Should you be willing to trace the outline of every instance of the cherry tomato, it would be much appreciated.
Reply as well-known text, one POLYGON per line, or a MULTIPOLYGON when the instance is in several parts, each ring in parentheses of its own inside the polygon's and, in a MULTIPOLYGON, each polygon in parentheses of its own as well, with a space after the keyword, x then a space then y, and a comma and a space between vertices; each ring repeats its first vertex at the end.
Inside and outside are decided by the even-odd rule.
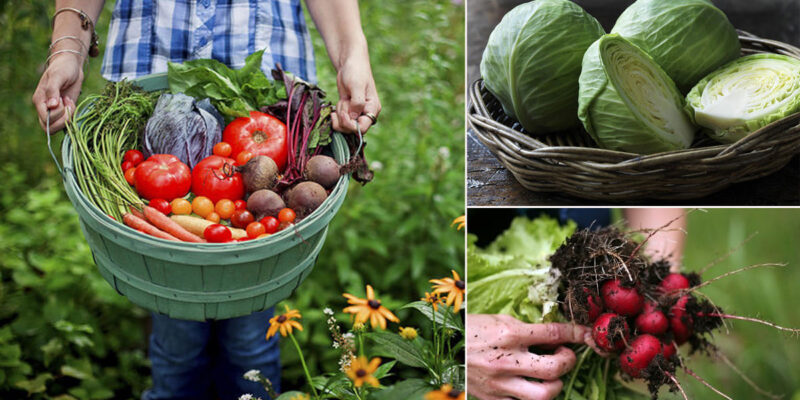
POLYGON ((284 208, 279 212, 278 216, 278 220, 283 223, 291 223, 295 221, 296 215, 294 211, 292 209, 288 208, 284 208))
POLYGON ((252 238, 256 238, 262 234, 266 233, 266 231, 264 225, 259 222, 252 222, 247 225, 246 230, 248 237, 252 238))
POLYGON ((264 155, 273 159, 280 170, 283 170, 286 164, 288 154, 287 127, 279 120, 271 115, 251 110, 249 117, 240 117, 235 119, 224 128, 223 135, 223 141, 229 143, 232 147, 232 154, 239 156, 241 152, 247 151, 254 155, 264 155))
POLYGON ((134 177, 136 190, 138 194, 146 199, 163 198, 171 201, 172 199, 185 196, 191 187, 192 183, 192 175, 191 171, 187 165, 183 163, 175 156, 170 154, 157 154, 150 157, 139 165, 136 168, 134 177))
POLYGON ((231 145, 225 142, 220 142, 216 144, 215 144, 213 148, 213 154, 216 155, 223 157, 228 157, 232 154, 232 149, 231 145))
POLYGON ((294 223, 290 222, 281 222, 279 226, 278 231, 281 231, 294 225, 294 223))
POLYGON ((236 160, 237 164, 241 166, 246 164, 250 159, 254 157, 254 156, 251 152, 247 151, 242 151, 236 156, 236 160))
POLYGON ((234 202, 228 199, 222 199, 217 202, 215 206, 215 211, 219 216, 220 218, 225 219, 229 219, 235 210, 236 208, 234 202))
POLYGON ((191 214, 192 210, 192 204, 187 200, 183 198, 175 198, 171 203, 171 209, 173 214, 180 215, 187 215, 191 214))
POLYGON ((234 201, 235 209, 238 210, 245 210, 247 205, 246 201, 239 199, 241 200, 236 200, 234 201))
POLYGON ((132 167, 134 168, 129 168, 128 170, 124 171, 124 175, 125 179, 129 185, 134 186, 135 184, 135 175, 136 167, 132 167))
POLYGON ((219 224, 213 224, 206 227, 203 233, 204 238, 210 242, 215 243, 222 243, 231 241, 232 237, 232 233, 228 228, 223 225, 219 224))
POLYGON ((265 238, 270 236, 271 234, 268 233, 264 233, 260 235, 255 239, 260 239, 265 238))
POLYGON ((208 198, 204 196, 199 196, 194 198, 192 202, 192 209, 194 213, 204 218, 214 211, 214 205, 212 201, 208 198))
POLYGON ((208 221, 210 221, 215 223, 219 223, 221 218, 220 219, 220 215, 215 212, 211 212, 204 218, 208 221))
POLYGON ((210 155, 198 163, 192 171, 191 186, 192 192, 199 196, 206 196, 214 202, 224 199, 237 200, 242 198, 245 192, 241 174, 234 169, 234 160, 227 158, 214 155, 210 155))
POLYGON ((143 153, 137 150, 129 150, 124 153, 123 160, 128 161, 132 163, 134 167, 137 166, 144 161, 143 153))
POLYGON ((260 222, 265 228, 265 233, 270 234, 277 232, 280 224, 279 220, 273 216, 268 216, 261 219, 260 222))
POLYGON ((167 200, 159 198, 150 200, 149 206, 154 208, 165 215, 169 215, 172 210, 171 204, 167 200))
POLYGON ((130 161, 123 161, 121 165, 121 168, 123 172, 127 171, 127 170, 135 167, 135 165, 130 161))
POLYGON ((245 229, 247 225, 254 221, 254 217, 249 211, 245 210, 235 210, 230 219, 230 220, 233 225, 238 228, 245 229))

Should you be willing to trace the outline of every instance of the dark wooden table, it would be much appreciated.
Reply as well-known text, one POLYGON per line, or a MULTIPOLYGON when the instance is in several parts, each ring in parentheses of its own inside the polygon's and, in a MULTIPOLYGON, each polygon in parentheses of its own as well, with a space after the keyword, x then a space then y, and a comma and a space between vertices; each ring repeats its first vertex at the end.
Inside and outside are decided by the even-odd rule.
MULTIPOLYGON (((553 193, 532 192, 522 187, 470 130, 467 134, 467 193, 469 206, 612 205, 553 193)), ((800 157, 794 157, 787 166, 770 176, 752 181, 740 183, 707 197, 681 202, 640 201, 632 204, 651 205, 684 205, 703 206, 726 205, 800 205, 800 157)), ((800 0, 768 0, 756 1, 734 0, 712 0, 716 5, 725 12, 735 27, 760 36, 800 46, 800 0)), ((515 0, 470 0, 468 10, 468 79, 470 83, 480 78, 479 65, 489 34, 507 11, 525 1, 515 0)), ((574 0, 590 13, 609 31, 620 14, 633 0, 574 0)))

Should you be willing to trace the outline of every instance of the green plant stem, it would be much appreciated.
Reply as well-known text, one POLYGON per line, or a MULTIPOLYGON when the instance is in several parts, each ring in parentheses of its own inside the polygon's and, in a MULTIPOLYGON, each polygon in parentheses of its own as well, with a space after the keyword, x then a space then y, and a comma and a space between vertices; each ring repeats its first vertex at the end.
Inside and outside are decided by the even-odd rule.
POLYGON ((587 346, 585 350, 582 353, 580 358, 578 362, 571 372, 569 382, 565 390, 564 389, 565 395, 564 399, 569 400, 572 392, 577 375, 581 367, 585 360, 591 352, 591 348, 587 346))
POLYGON ((297 351, 309 385, 310 386, 315 398, 318 399, 320 398, 314 386, 306 363, 303 354, 297 341, 292 333, 290 331, 289 336, 294 344, 297 351))

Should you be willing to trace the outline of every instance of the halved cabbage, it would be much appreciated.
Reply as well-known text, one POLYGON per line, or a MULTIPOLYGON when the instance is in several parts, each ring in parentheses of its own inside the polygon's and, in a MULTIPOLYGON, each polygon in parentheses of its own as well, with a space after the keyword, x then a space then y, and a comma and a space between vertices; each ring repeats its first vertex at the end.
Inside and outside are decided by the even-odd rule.
POLYGON ((740 53, 740 44, 736 30, 724 13, 707 0, 637 0, 620 15, 610 33, 618 33, 648 53, 673 80, 683 95, 703 77, 720 66, 738 57, 740 53))
POLYGON ((479 67, 487 89, 497 97, 506 113, 519 121, 530 134, 543 134, 562 130, 576 126, 578 122, 576 117, 578 84, 577 79, 580 73, 582 57, 589 45, 605 33, 598 21, 573 2, 566 0, 536 0, 516 7, 506 14, 490 35, 479 67))
POLYGON ((583 59, 583 66, 579 81, 580 85, 578 115, 587 131, 601 148, 645 154, 682 149, 690 147, 696 130, 683 109, 683 100, 674 83, 652 58, 639 48, 618 34, 610 34, 604 36, 590 46, 583 59))
POLYGON ((750 133, 770 123, 800 111, 800 60, 788 56, 764 53, 746 56, 725 65, 702 79, 687 95, 687 111, 697 124, 710 130, 709 135, 722 143, 732 143, 746 136, 750 133))

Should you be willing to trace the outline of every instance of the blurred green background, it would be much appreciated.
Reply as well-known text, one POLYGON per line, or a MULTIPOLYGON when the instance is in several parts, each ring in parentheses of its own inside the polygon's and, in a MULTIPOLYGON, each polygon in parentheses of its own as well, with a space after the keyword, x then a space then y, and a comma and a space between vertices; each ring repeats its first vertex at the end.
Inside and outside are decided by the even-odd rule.
MULTIPOLYGON (((464 201, 464 7, 451 0, 387 2, 361 0, 360 6, 374 73, 383 108, 379 124, 368 135, 367 157, 376 173, 376 179, 364 188, 352 184, 347 200, 332 224, 329 238, 312 275, 288 303, 302 312, 305 331, 298 336, 313 372, 335 371, 338 354, 332 347, 321 310, 329 306, 341 315, 343 291, 363 296, 365 283, 373 284, 382 303, 392 309, 419 298, 429 287, 428 279, 446 276, 452 267, 463 272, 464 236, 449 225, 463 211, 464 201)), ((77 218, 46 149, 44 133, 40 129, 30 99, 47 57, 53 1, 0 1, 0 59, 0 111, 5 118, 0 126, 0 183, 0 326, 0 398, 121 399, 137 397, 150 381, 146 350, 147 314, 117 294, 97 273, 90 251, 80 231, 77 218)), ((336 100, 335 74, 317 32, 313 32, 320 85, 336 100)), ((289 341, 283 343, 284 389, 300 387, 302 371, 289 341)), ((103 85, 97 57, 89 63, 83 93, 96 93, 103 85)), ((419 326, 425 323, 406 309, 396 311, 403 325, 419 326)), ((102 48, 113 2, 108 2, 98 25, 102 48)), ((59 150, 62 134, 55 135, 53 146, 59 150)))
MULTIPOLYGON (((706 280, 738 268, 761 263, 787 263, 787 267, 766 267, 752 270, 718 280, 701 291, 727 313, 764 319, 783 326, 800 328, 800 313, 797 306, 800 302, 800 251, 797 245, 800 235, 800 209, 708 209, 693 211, 688 218, 687 240, 684 258, 684 268, 689 271, 699 271, 737 247, 742 246, 725 259, 709 269, 702 278, 706 280), (748 243, 741 245, 751 234, 756 234, 748 243)), ((762 388, 777 394, 782 394, 784 399, 800 399, 800 338, 757 323, 728 320, 729 334, 723 329, 717 332, 712 340, 734 365, 762 388)), ((690 357, 688 364, 698 375, 734 399, 764 399, 728 366, 707 356, 698 354, 690 357)), ((714 393, 686 373, 679 372, 677 376, 691 399, 719 398, 714 393)), ((663 390, 663 398, 683 398, 663 390)))

